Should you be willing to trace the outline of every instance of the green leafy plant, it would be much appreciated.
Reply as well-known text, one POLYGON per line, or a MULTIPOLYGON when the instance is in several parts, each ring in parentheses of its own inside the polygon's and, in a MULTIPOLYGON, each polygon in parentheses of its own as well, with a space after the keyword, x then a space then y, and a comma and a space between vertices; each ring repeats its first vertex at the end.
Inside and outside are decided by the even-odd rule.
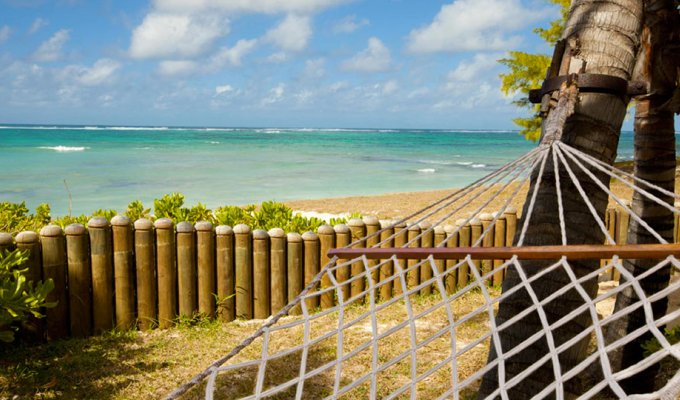
POLYGON ((27 281, 25 274, 29 269, 21 267, 28 260, 27 253, 19 250, 9 251, 5 250, 0 253, 0 341, 7 342, 13 342, 17 324, 27 320, 29 316, 42 317, 40 307, 54 307, 57 302, 46 302, 47 296, 54 288, 53 280, 35 282, 27 281))
POLYGON ((139 200, 134 200, 128 204, 125 214, 131 221, 135 221, 139 219, 144 218, 151 219, 150 209, 144 207, 143 203, 139 200))
POLYGON ((46 204, 40 204, 36 209, 36 214, 30 214, 24 202, 20 203, 0 202, 0 232, 17 233, 26 230, 38 230, 43 226, 47 225, 50 221, 50 207, 46 204))
MULTIPOLYGON (((509 72, 500 75, 501 81, 501 90, 508 96, 519 92, 523 97, 512 103, 531 112, 530 116, 526 118, 517 118, 512 121, 521 128, 520 133, 530 140, 536 141, 540 138, 541 124, 539 113, 540 105, 531 104, 528 99, 528 94, 531 89, 539 88, 545 76, 551 60, 551 56, 543 54, 533 54, 517 51, 510 51, 509 56, 498 61, 508 67, 509 72)), ((552 21, 549 28, 537 28, 533 31, 552 46, 562 35, 567 18, 571 0, 547 0, 561 7, 561 15, 559 19, 552 21)))
MULTIPOLYGON (((661 345, 657 339, 654 338, 647 341, 642 344, 643 352, 644 356, 647 357, 651 355, 657 351, 661 350, 661 345)), ((677 326, 673 328, 665 328, 664 333, 665 337, 671 345, 675 344, 680 342, 680 326, 677 326)))

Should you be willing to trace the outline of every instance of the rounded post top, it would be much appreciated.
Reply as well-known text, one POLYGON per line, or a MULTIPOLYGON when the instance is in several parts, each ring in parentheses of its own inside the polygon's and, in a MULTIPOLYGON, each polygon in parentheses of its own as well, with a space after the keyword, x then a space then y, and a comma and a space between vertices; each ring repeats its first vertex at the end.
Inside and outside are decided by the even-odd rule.
POLYGON ((481 215, 480 213, 479 219, 484 222, 492 221, 494 217, 493 216, 491 213, 482 213, 481 215))
POLYGON ((482 223, 482 222, 479 218, 476 217, 474 218, 470 221, 471 226, 472 225, 481 225, 482 223))
POLYGON ((438 235, 442 235, 446 234, 445 228, 439 225, 435 227, 434 228, 434 233, 438 235))
POLYGON ((365 226, 365 224, 363 220, 359 218, 352 218, 354 219, 350 219, 347 224, 350 228, 355 227, 361 227, 365 226))
POLYGON ((134 222, 134 226, 135 230, 151 230, 153 226, 152 222, 150 220, 143 218, 141 218, 134 222))
MULTIPOLYGON (((64 234, 64 230, 59 226, 57 225, 51 224, 44 227, 40 230, 40 236, 47 237, 54 237, 61 236, 64 234)), ((82 230, 85 230, 84 226, 82 230)))
POLYGON ((207 221, 198 221, 194 226, 196 231, 203 232, 211 232, 213 229, 213 224, 207 221))
POLYGON ((371 225, 376 226, 380 225, 380 223, 379 219, 375 216, 371 215, 366 215, 368 216, 363 216, 362 221, 367 225, 371 225))
POLYGON ((248 234, 251 232, 251 228, 248 225, 244 224, 238 224, 233 228, 233 232, 236 234, 248 234))
POLYGON ((281 228, 273 228, 268 231, 268 235, 272 238, 283 238, 286 236, 285 231, 281 228))
POLYGON ((316 233, 309 231, 308 231, 302 234, 302 240, 307 241, 313 241, 318 239, 318 235, 316 233))
POLYGON ((234 232, 231 226, 225 225, 220 225, 215 228, 216 235, 224 236, 229 235, 233 235, 234 232))
POLYGON ((399 229, 403 229, 407 227, 407 223, 406 221, 402 221, 403 218, 401 217, 395 217, 393 221, 392 221, 395 226, 395 228, 399 229), (402 222, 399 222, 400 221, 402 222))
POLYGON ((428 230, 432 228, 432 224, 430 222, 426 221, 423 221, 418 224, 419 226, 423 231, 428 230))
POLYGON ((420 231, 420 229, 421 229, 419 224, 411 224, 407 226, 408 231, 420 231))
POLYGON ((171 219, 167 218, 160 218, 155 221, 154 225, 156 229, 171 229, 173 225, 173 221, 171 219))
POLYGON ((395 221, 389 220, 382 220, 381 219, 380 224, 381 229, 386 229, 392 227, 393 229, 393 222, 395 221))
POLYGON ((293 242, 297 243, 302 242, 302 238, 300 234, 299 233, 291 232, 292 233, 288 233, 286 237, 288 242, 293 242))
POLYGON ((517 210, 514 206, 510 205, 505 209, 504 214, 517 214, 517 210))
POLYGON ((8 246, 12 244, 13 240, 13 239, 12 235, 8 233, 3 232, 1 233, 0 234, 0 246, 8 246))
POLYGON ((258 240, 265 240, 269 237, 268 232, 262 229, 257 229, 252 232, 253 239, 258 240))
POLYGON ((331 225, 325 224, 318 227, 317 232, 320 235, 331 235, 335 233, 335 232, 334 228, 331 225))
POLYGON ((98 216, 90 219, 87 224, 88 228, 100 229, 109 227, 110 225, 109 221, 104 217, 98 216))
POLYGON ((448 224, 444 226, 444 231, 449 235, 456 231, 456 230, 459 225, 458 226, 450 225, 452 224, 448 224))
POLYGON ((17 235, 15 239, 17 244, 26 244, 37 243, 39 239, 38 234, 32 231, 23 231, 18 234, 17 235))
POLYGON ((182 222, 181 222, 176 225, 176 229, 177 233, 193 233, 195 230, 194 225, 188 222, 184 221, 182 222))
POLYGON ((467 219, 459 219, 455 221, 455 225, 459 227, 465 226, 467 219))
POLYGON ((111 225, 114 226, 122 227, 126 227, 130 226, 130 220, 127 216, 117 215, 111 219, 111 225))
POLYGON ((334 226, 334 230, 336 233, 343 234, 350 233, 350 230, 348 226, 344 224, 338 224, 334 226))
POLYGON ((84 235, 88 232, 85 226, 81 224, 69 224, 65 229, 65 234, 68 236, 75 236, 84 235))

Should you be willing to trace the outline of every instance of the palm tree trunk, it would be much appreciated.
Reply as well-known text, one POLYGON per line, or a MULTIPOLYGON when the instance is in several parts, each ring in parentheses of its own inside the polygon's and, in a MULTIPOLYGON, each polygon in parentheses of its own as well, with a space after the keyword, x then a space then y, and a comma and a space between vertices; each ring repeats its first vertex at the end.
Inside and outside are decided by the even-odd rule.
MULTIPOLYGON (((644 23, 640 53, 634 78, 648 82, 651 94, 637 100, 635 120, 635 176, 674 193, 676 162, 674 118, 672 109, 668 106, 675 86, 678 62, 669 58, 668 44, 673 40, 677 40, 680 17, 672 0, 653 0, 645 2, 644 23)), ((643 217, 646 222, 668 242, 673 241, 674 216, 670 210, 635 192, 632 203, 632 211, 643 217)), ((609 354, 614 371, 621 370, 642 360, 643 350, 640 344, 652 338, 649 333, 609 354)), ((638 309, 607 325, 607 341, 612 342, 646 324, 643 309, 638 309)), ((623 382, 624 387, 628 393, 641 393, 653 391, 655 377, 659 364, 623 382)), ((647 295, 653 294, 668 286, 671 270, 670 266, 639 282, 647 295)), ((647 230, 635 221, 631 220, 628 233, 628 244, 659 243, 647 230)), ((625 260, 623 265, 633 276, 637 276, 656 265, 660 260, 625 260)), ((627 288, 617 296, 614 312, 640 301, 632 288, 627 288)), ((654 318, 659 318, 666 314, 667 298, 652 303, 654 318)), ((672 207, 674 199, 655 190, 648 190, 672 207)))
MULTIPOLYGON (((570 44, 571 62, 559 71, 560 75, 582 71, 585 61, 585 72, 611 75, 629 80, 633 70, 641 24, 642 0, 621 0, 611 1, 575 0, 572 4, 563 38, 570 44)), ((615 160, 620 129, 629 99, 602 93, 581 93, 574 113, 566 121, 561 140, 566 143, 609 164, 615 160)), ((561 243, 553 166, 550 161, 546 167, 526 236, 525 245, 548 245, 561 243)), ((593 227, 593 217, 563 168, 560 173, 563 197, 568 244, 600 244, 604 242, 604 234, 593 227)), ((543 329, 538 314, 534 312, 499 333, 501 350, 507 352, 543 329)), ((544 336, 516 355, 504 360, 506 382, 526 369, 539 363, 539 359, 548 353, 548 345, 544 336)), ((509 390, 509 399, 530 398, 556 379, 550 360, 509 390)), ((500 303, 495 323, 501 324, 534 304, 526 290, 520 290, 500 303)), ((550 323, 555 322, 585 302, 574 289, 543 307, 550 323)), ((561 268, 545 276, 531 286, 540 301, 572 282, 561 268)), ((598 214, 603 218, 609 198, 585 174, 572 167, 598 214)), ((592 323, 588 313, 584 313, 551 333, 557 346, 566 342, 592 323)), ((561 353, 559 357, 562 373, 568 371, 585 357, 586 338, 561 353)), ((499 387, 498 368, 492 368, 484 375, 478 398, 486 398, 499 387)), ((572 269, 579 278, 598 266, 598 262, 571 262, 572 269)), ((522 284, 516 269, 510 268, 503 284, 503 292, 522 284)), ((582 386, 577 379, 570 379, 564 386, 566 398, 582 394, 582 386)), ((522 262, 528 276, 535 274, 551 262, 522 262)), ((592 280, 582 285, 591 297, 597 292, 597 280, 592 280)), ((489 363, 497 358, 494 343, 491 343, 489 363)), ((530 197, 536 189, 536 174, 531 179, 530 197)), ((525 204, 523 218, 527 216, 529 204, 525 204)), ((603 175, 596 175, 605 182, 603 175)))

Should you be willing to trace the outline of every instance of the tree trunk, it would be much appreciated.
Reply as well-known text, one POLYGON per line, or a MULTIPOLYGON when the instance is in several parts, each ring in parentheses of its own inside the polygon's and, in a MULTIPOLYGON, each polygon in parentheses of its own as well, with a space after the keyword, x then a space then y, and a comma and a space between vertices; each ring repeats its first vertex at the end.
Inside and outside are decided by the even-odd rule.
MULTIPOLYGON (((564 64, 558 74, 582 72, 612 75, 629 80, 633 69, 641 24, 642 0, 618 0, 614 1, 576 0, 572 3, 564 35, 568 43, 567 51, 571 53, 571 62, 564 64)), ((566 121, 561 140, 566 143, 609 164, 615 159, 620 129, 629 99, 603 93, 581 93, 574 113, 566 121)), ((529 224, 524 245, 548 245, 561 244, 555 184, 552 161, 549 157, 529 224)), ((568 244, 604 244, 604 235, 595 226, 593 217, 563 167, 560 172, 568 244)), ((533 312, 499 333, 501 350, 506 353, 536 333, 544 330, 537 313, 533 312)), ((530 398, 556 380, 550 359, 535 371, 508 391, 509 399, 530 398)), ((539 365, 539 359, 549 352, 545 336, 511 358, 505 357, 505 382, 531 366, 539 365)), ((522 289, 501 301, 495 324, 500 325, 534 304, 526 290, 522 289)), ((585 302, 575 289, 543 307, 549 323, 554 323, 585 302)), ((559 269, 543 277, 531 286, 540 301, 571 282, 564 270, 559 269)), ((602 220, 609 197, 575 166, 571 167, 602 220)), ((593 323, 586 311, 552 333, 556 347, 564 343, 593 323)), ((560 354, 561 373, 567 372, 585 357, 586 337, 560 354)), ((490 396, 499 386, 498 368, 492 368, 484 376, 478 398, 490 396)), ((599 261, 589 262, 569 262, 575 274, 580 277, 598 267, 599 261)), ((523 283, 515 268, 510 268, 503 284, 503 292, 523 283)), ((573 397, 585 391, 578 379, 572 379, 564 384, 565 397, 573 397)), ((552 263, 543 262, 522 262, 525 271, 529 277, 552 263)), ((582 284, 592 298, 597 293, 597 279, 582 284)), ((489 362, 496 359, 497 353, 493 342, 490 347, 489 362)), ((537 174, 531 176, 530 198, 535 190, 537 174)), ((522 219, 527 217, 528 205, 526 201, 522 219)), ((607 183, 602 174, 594 174, 607 183)))
MULTIPOLYGON (((680 25, 680 17, 673 0, 653 0, 645 2, 644 21, 640 52, 633 78, 649 82, 650 94, 637 100, 635 120, 635 176, 674 193, 676 162, 674 116, 670 105, 677 76, 677 60, 670 59, 677 54, 669 51, 668 45, 678 38, 677 30, 680 25)), ((674 217, 670 210, 635 192, 632 203, 632 211, 643 218, 651 227, 670 243, 673 239, 674 217)), ((610 353, 610 361, 615 372, 643 360, 643 350, 641 344, 653 337, 648 333, 610 353)), ((606 342, 610 343, 645 325, 644 311, 640 308, 607 325, 606 342)), ((623 382, 624 389, 629 393, 643 393, 653 391, 658 364, 623 382)), ((671 270, 669 266, 639 282, 648 296, 666 288, 669 282, 671 270)), ((636 221, 631 220, 628 233, 628 244, 659 243, 657 239, 636 221)), ((623 265, 633 276, 637 276, 656 265, 660 260, 625 260, 623 265)), ((614 313, 640 300, 630 286, 617 295, 614 313)), ((652 304, 655 320, 666 314, 667 297, 652 304)), ((672 206, 674 199, 655 190, 642 187, 672 206)))

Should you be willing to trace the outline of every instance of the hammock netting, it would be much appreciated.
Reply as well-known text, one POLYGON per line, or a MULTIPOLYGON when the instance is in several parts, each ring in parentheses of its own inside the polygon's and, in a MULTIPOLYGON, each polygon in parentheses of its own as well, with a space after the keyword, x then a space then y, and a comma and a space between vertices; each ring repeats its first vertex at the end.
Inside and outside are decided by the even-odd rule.
MULTIPOLYGON (((204 391, 205 399, 324 398, 332 399, 475 398, 483 379, 493 379, 495 383, 487 398, 514 398, 511 393, 538 371, 552 376, 548 383, 531 395, 535 398, 569 398, 577 386, 579 398, 677 398, 680 393, 680 344, 672 344, 663 329, 679 324, 680 264, 672 251, 646 263, 647 267, 635 275, 625 264, 631 261, 614 254, 591 261, 587 274, 574 267, 574 263, 567 255, 544 261, 539 269, 517 256, 487 261, 467 255, 445 260, 431 254, 408 261, 396 251, 382 259, 372 259, 361 253, 343 258, 333 257, 297 298, 268 320, 250 337, 170 396, 175 398, 194 385, 204 391), (649 370, 655 371, 655 387, 646 393, 632 394, 623 382, 649 370), (531 314, 539 321, 541 329, 511 343, 502 339, 502 333, 518 328, 531 314), (499 304, 520 292, 528 294, 529 304, 514 315, 498 318, 499 304), (506 373, 515 355, 540 348, 544 351, 518 373, 506 373), (635 312, 644 320, 640 326, 611 337, 606 331, 635 312), (647 349, 642 359, 622 367, 614 361, 631 344, 647 349), (643 280, 672 271, 669 285, 651 294, 643 288, 643 280), (538 290, 551 275, 558 272, 566 277, 566 283, 550 294, 538 290), (568 367, 561 364, 562 354, 572 350, 582 342, 580 361, 568 367), (580 329, 565 342, 558 332, 578 322, 580 329), (517 284, 494 285, 494 277, 515 275, 517 284), (553 311, 571 293, 569 310, 556 317, 553 311), (319 311, 320 298, 333 295, 335 306, 319 311), (618 295, 634 299, 624 307, 615 307, 618 295), (342 272, 353 270, 350 279, 341 281, 342 272), (612 271, 618 271, 621 280, 611 280, 612 271), (451 285, 452 277, 459 277, 457 287, 451 285)), ((418 236, 406 239, 403 249, 436 230, 435 248, 451 248, 457 233, 487 209, 497 211, 470 247, 480 247, 504 213, 515 205, 526 203, 518 224, 513 248, 523 248, 541 184, 554 184, 561 243, 566 248, 569 244, 563 202, 566 196, 579 196, 593 222, 582 229, 602 231, 605 247, 617 243, 590 199, 593 186, 607 194, 610 203, 621 208, 659 244, 668 245, 669 240, 657 232, 623 200, 609 189, 611 184, 645 197, 677 216, 680 212, 672 204, 679 196, 604 163, 559 141, 541 146, 474 183, 405 218, 384 224, 382 230, 347 247, 357 249, 374 237, 372 248, 386 247, 402 232, 394 226, 421 224, 418 236), (455 222, 441 235, 443 226, 455 222), (562 192, 568 181, 569 193, 562 192), (532 180, 536 190, 529 190, 532 180)))

